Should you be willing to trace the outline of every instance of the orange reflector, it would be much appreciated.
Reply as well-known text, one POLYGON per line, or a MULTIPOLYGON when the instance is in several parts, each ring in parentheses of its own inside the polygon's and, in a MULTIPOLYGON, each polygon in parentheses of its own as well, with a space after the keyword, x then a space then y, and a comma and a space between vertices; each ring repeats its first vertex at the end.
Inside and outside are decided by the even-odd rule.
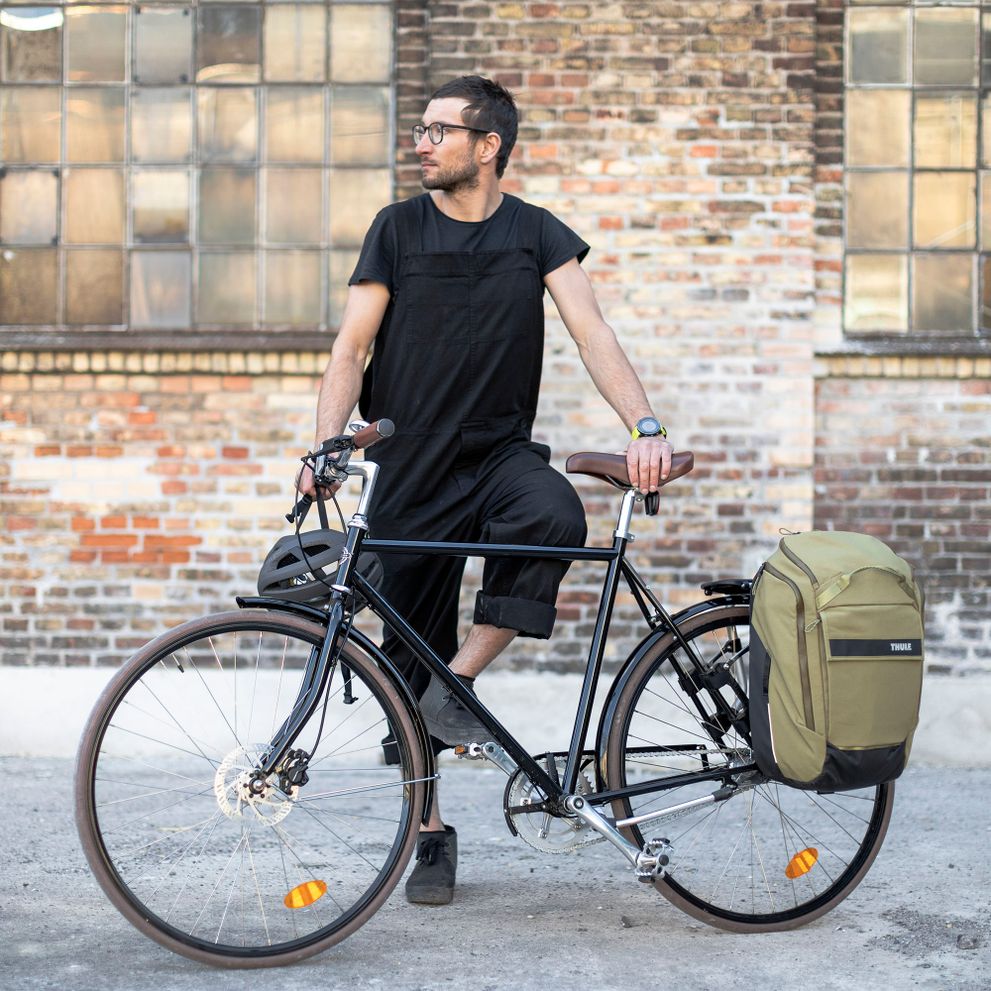
POLYGON ((817 862, 818 858, 818 850, 815 848, 807 848, 792 857, 785 870, 786 876, 790 879, 796 879, 808 873, 817 862))
POLYGON ((284 898, 284 905, 290 909, 298 909, 311 905, 321 898, 327 891, 327 884, 321 880, 311 880, 303 883, 291 890, 284 898))

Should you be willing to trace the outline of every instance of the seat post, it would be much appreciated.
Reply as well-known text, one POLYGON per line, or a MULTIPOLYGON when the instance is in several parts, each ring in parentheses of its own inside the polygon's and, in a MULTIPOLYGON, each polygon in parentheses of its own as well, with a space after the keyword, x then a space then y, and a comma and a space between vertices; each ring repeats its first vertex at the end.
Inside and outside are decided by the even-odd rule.
POLYGON ((617 537, 632 541, 634 537, 630 529, 633 506, 638 498, 642 498, 635 489, 629 488, 624 493, 614 534, 614 538, 617 537))

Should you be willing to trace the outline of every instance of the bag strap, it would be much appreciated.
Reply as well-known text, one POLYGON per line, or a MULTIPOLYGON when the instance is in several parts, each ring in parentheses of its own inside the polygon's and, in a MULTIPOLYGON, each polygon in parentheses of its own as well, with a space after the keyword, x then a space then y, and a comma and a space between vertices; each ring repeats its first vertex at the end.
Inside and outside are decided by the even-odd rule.
POLYGON ((868 565, 837 576, 824 585, 816 595, 816 608, 821 611, 837 596, 845 590, 850 584, 854 575, 867 571, 881 571, 894 577, 913 601, 918 605, 918 600, 913 587, 902 574, 893 569, 878 565, 868 565))

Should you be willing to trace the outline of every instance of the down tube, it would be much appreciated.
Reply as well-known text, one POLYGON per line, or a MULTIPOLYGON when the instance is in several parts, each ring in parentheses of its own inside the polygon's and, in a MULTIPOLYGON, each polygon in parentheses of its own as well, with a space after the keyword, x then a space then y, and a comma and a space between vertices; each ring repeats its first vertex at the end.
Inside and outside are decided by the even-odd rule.
POLYGON ((440 678, 462 703, 492 731, 494 741, 502 746, 519 767, 549 795, 556 799, 563 795, 561 788, 518 742, 515 738, 475 696, 463 688, 459 681, 452 677, 446 664, 377 590, 356 571, 351 576, 357 591, 368 600, 373 610, 403 641, 406 645, 429 670, 440 678))

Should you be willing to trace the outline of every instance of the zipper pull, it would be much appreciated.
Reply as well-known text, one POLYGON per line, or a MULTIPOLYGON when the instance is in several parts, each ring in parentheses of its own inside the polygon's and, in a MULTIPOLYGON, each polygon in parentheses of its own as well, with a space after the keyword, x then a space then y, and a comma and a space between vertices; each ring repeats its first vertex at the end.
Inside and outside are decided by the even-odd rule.
POLYGON ((812 633, 819 624, 821 622, 821 618, 817 617, 817 618, 805 626, 805 633, 807 634, 812 633))

